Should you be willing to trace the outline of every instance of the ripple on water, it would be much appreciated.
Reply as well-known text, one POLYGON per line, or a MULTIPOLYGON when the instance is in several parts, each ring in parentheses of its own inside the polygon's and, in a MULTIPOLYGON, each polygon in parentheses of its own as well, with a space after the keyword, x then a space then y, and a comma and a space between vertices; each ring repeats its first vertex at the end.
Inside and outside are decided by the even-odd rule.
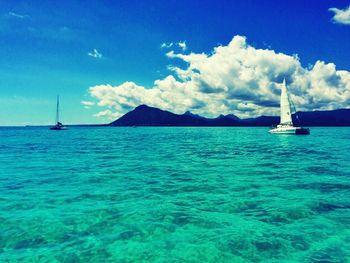
POLYGON ((350 167, 347 156, 350 143, 348 139, 349 129, 313 128, 313 133, 310 137, 270 136, 265 128, 114 128, 72 129, 58 136, 44 129, 24 129, 8 130, 0 129, 0 159, 1 163, 0 180, 0 262, 287 262, 346 262, 350 257, 349 237, 350 213, 350 187, 349 183, 350 167))

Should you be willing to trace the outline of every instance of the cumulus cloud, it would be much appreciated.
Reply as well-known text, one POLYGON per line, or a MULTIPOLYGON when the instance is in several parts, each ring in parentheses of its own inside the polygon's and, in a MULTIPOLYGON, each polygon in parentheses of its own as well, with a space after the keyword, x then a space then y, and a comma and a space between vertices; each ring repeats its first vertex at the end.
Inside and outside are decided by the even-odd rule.
POLYGON ((350 6, 346 7, 348 8, 341 9, 335 8, 331 8, 328 10, 334 12, 333 22, 336 23, 341 24, 350 25, 350 6))
POLYGON ((141 104, 145 104, 178 113, 189 111, 209 117, 232 113, 241 117, 248 117, 271 114, 278 114, 279 110, 280 90, 280 84, 285 77, 293 101, 298 110, 323 110, 348 107, 350 100, 350 72, 343 70, 337 70, 335 64, 318 61, 310 67, 306 68, 302 66, 297 55, 289 55, 276 52, 270 49, 258 49, 248 44, 244 36, 235 36, 228 44, 215 47, 211 53, 194 53, 186 54, 170 51, 165 55, 173 60, 177 59, 186 63, 186 67, 169 66, 172 73, 163 79, 156 80, 153 86, 147 88, 130 81, 114 86, 104 84, 95 86, 89 89, 90 94, 104 110, 95 116, 103 117, 116 118, 137 106, 141 104))
POLYGON ((97 49, 93 49, 92 51, 88 53, 88 56, 90 56, 94 58, 98 59, 102 58, 103 54, 102 56, 102 52, 101 54, 97 49))

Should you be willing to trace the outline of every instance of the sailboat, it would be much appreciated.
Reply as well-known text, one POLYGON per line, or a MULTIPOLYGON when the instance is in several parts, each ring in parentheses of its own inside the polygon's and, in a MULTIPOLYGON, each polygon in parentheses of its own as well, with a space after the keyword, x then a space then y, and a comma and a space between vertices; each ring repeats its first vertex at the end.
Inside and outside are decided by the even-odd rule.
POLYGON ((56 124, 54 126, 50 127, 50 130, 65 130, 66 128, 59 120, 59 96, 57 96, 56 114, 56 124))
MULTIPOLYGON (((308 128, 299 127, 294 125, 292 120, 291 105, 292 104, 288 94, 285 78, 281 86, 280 112, 280 124, 273 128, 269 131, 270 133, 281 134, 287 134, 306 135, 310 134, 310 132, 308 128)), ((296 116, 296 117, 298 121, 298 117, 296 116)))

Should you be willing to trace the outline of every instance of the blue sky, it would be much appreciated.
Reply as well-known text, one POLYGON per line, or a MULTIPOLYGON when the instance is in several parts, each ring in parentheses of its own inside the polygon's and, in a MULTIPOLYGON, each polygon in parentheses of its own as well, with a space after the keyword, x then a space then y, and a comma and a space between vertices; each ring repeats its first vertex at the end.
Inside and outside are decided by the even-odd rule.
MULTIPOLYGON (((62 109, 62 122, 67 123, 105 123, 109 118, 93 116, 103 109, 114 110, 115 104, 86 107, 80 101, 89 101, 96 103, 102 98, 90 95, 89 88, 98 85, 110 85, 115 87, 129 81, 145 88, 154 88, 154 81, 163 79, 174 73, 167 66, 184 67, 191 62, 165 55, 172 50, 177 54, 211 54, 214 48, 220 45, 226 46, 237 35, 245 36, 249 45, 257 49, 268 49, 291 56, 297 54, 303 67, 311 68, 318 60, 335 64, 337 70, 350 71, 350 25, 332 22, 333 13, 328 9, 334 7, 343 9, 350 5, 349 1, 324 0, 298 1, 261 1, 256 0, 228 1, 34 1, 18 1, 2 0, 0 7, 0 125, 48 124, 53 122, 54 116, 56 95, 60 93, 62 109), (183 50, 175 44, 181 41, 185 41, 187 48, 183 50), (162 43, 175 43, 171 48, 161 48, 162 43)), ((176 111, 168 102, 163 108, 176 111)), ((202 112, 210 116, 210 107, 202 112)), ((124 111, 136 103, 134 100, 124 111)), ((344 77, 343 84, 348 78, 344 77)), ((174 76, 177 81, 179 76, 174 76)))

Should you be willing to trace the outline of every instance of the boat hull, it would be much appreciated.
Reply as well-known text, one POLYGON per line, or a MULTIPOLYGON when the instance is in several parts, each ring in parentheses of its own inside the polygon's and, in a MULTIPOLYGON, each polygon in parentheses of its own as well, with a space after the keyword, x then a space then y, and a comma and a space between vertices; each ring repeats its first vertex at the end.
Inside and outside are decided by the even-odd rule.
POLYGON ((269 131, 270 133, 277 134, 297 135, 309 135, 310 133, 309 129, 308 128, 289 126, 277 126, 269 131))
POLYGON ((299 127, 301 128, 296 130, 296 135, 310 135, 310 130, 307 128, 299 127))
POLYGON ((50 127, 50 130, 65 130, 68 129, 64 126, 59 125, 55 125, 55 126, 50 127))

